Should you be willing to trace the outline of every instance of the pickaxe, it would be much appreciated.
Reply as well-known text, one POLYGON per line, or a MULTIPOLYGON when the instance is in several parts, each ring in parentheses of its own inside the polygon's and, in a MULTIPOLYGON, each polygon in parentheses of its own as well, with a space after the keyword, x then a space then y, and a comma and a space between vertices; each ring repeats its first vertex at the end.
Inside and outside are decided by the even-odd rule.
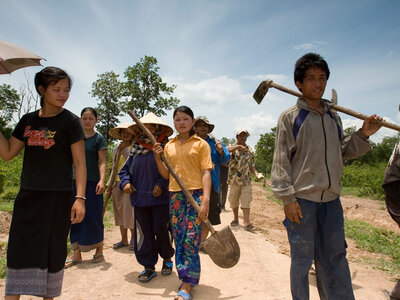
MULTIPOLYGON (((259 105, 263 99, 268 91, 268 89, 272 87, 289 94, 293 95, 297 97, 302 97, 301 93, 290 89, 275 83, 271 80, 266 79, 268 80, 262 81, 254 93, 253 97, 259 105)), ((364 120, 369 117, 364 114, 359 113, 350 109, 337 105, 337 98, 336 91, 332 89, 332 105, 330 105, 331 108, 339 112, 341 112, 360 119, 364 120)), ((399 131, 400 131, 400 125, 384 121, 372 120, 372 122, 375 122, 382 126, 399 131)))

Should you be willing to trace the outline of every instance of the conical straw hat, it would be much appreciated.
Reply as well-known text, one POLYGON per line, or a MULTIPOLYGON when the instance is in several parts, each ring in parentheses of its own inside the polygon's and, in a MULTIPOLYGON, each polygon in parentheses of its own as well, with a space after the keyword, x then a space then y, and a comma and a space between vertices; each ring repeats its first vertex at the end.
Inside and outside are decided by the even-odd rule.
POLYGON ((120 129, 128 129, 128 130, 132 135, 132 133, 129 129, 133 124, 128 122, 124 122, 126 123, 123 123, 110 130, 109 130, 108 134, 112 137, 121 140, 122 138, 120 134, 120 129))
MULTIPOLYGON (((171 136, 173 133, 173 129, 160 118, 153 113, 151 112, 140 118, 140 121, 144 124, 152 124, 159 125, 163 126, 167 128, 166 134, 167 136, 171 136)), ((129 129, 133 133, 139 129, 137 124, 132 124, 129 129)))

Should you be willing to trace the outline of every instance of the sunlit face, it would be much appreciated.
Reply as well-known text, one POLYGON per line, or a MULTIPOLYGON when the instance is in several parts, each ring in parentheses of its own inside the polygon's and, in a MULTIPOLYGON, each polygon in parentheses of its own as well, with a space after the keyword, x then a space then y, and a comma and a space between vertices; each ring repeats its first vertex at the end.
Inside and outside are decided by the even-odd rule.
POLYGON ((39 86, 39 91, 43 97, 44 106, 46 106, 63 107, 69 97, 70 89, 69 80, 67 78, 61 79, 58 82, 51 84, 45 89, 44 90, 43 86, 39 86))
POLYGON ((302 93, 304 98, 313 101, 320 101, 324 93, 327 82, 326 73, 322 69, 315 67, 307 69, 304 77, 303 82, 296 81, 296 86, 300 89, 302 93))
POLYGON ((194 122, 195 120, 189 115, 185 113, 181 112, 177 112, 174 117, 174 126, 177 131, 181 134, 189 133, 192 128, 193 128, 194 122))
POLYGON ((88 111, 86 111, 82 114, 81 119, 81 121, 83 129, 86 130, 93 130, 97 122, 97 119, 92 112, 88 111))
POLYGON ((238 135, 237 136, 237 140, 238 144, 243 145, 245 145, 247 140, 248 134, 247 136, 246 132, 242 132, 238 135))
POLYGON ((203 121, 199 121, 195 124, 194 129, 195 131, 198 136, 203 138, 207 136, 209 132, 209 125, 207 124, 203 121))
POLYGON ((123 128, 121 129, 120 130, 120 136, 123 141, 130 141, 132 138, 132 134, 127 130, 129 129, 123 128))

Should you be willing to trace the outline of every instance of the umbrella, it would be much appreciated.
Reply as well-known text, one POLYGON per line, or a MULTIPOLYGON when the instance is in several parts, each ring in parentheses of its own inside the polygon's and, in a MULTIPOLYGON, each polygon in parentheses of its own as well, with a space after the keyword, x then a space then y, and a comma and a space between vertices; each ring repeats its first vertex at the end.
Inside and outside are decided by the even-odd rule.
POLYGON ((9 74, 14 71, 21 68, 32 66, 41 66, 40 62, 43 58, 23 48, 8 42, 0 41, 0 74, 9 74))

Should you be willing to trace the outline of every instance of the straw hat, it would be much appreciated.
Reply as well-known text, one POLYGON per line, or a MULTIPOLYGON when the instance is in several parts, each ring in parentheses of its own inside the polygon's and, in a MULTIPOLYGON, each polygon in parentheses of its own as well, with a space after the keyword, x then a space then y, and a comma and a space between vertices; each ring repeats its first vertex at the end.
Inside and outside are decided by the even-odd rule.
POLYGON ((133 124, 128 122, 124 122, 126 123, 123 123, 110 130, 109 131, 108 133, 111 137, 122 140, 120 133, 120 129, 128 129, 128 130, 132 135, 132 133, 129 129, 133 124))
POLYGON ((195 127, 196 125, 196 124, 202 121, 206 124, 207 124, 209 128, 209 132, 212 132, 215 126, 214 124, 211 124, 205 116, 200 116, 196 118, 195 123, 195 127))
MULTIPOLYGON (((167 136, 171 136, 173 133, 173 129, 160 118, 153 113, 151 112, 140 118, 140 121, 144 124, 150 124, 159 125, 163 126, 167 128, 166 134, 167 136)), ((134 124, 130 126, 129 129, 132 134, 136 134, 134 133, 139 130, 138 125, 136 124, 134 124)))

